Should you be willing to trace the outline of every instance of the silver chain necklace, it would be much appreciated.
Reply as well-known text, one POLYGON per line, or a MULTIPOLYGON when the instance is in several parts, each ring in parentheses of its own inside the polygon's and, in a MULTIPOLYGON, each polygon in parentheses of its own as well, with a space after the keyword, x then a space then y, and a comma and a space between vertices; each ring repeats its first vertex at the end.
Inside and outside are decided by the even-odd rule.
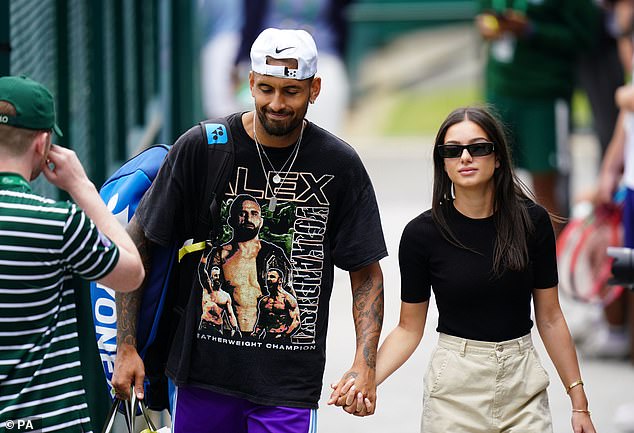
POLYGON ((254 134, 256 145, 261 152, 264 156, 271 168, 274 173, 273 179, 273 183, 278 184, 282 181, 281 177, 280 177, 279 173, 282 173, 286 171, 286 166, 294 155, 296 149, 294 149, 289 155, 287 159, 279 170, 276 169, 269 158, 265 150, 263 145, 257 141, 257 138, 254 130, 254 134))
POLYGON ((268 204, 268 209, 271 211, 275 211, 277 200, 277 195, 278 189, 286 180, 296 160, 302 140, 304 128, 304 123, 302 120, 302 126, 299 137, 295 145, 295 148, 282 167, 280 171, 276 170, 266 153, 263 146, 259 143, 256 132, 255 119, 254 115, 253 126, 253 132, 254 140, 265 179, 266 185, 265 191, 270 189, 271 195, 268 204), (275 174, 273 177, 273 182, 277 185, 273 187, 269 184, 269 176, 265 167, 262 153, 267 160, 275 174), (283 179, 278 174, 284 172, 285 167, 289 160, 291 161, 283 179))

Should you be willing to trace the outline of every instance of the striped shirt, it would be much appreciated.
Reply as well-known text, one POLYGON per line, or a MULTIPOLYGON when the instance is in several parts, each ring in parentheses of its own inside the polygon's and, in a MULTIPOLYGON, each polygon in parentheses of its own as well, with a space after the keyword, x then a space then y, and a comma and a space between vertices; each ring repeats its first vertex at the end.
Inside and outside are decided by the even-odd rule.
POLYGON ((69 283, 74 274, 89 280, 99 279, 109 273, 117 263, 119 252, 116 246, 101 233, 81 209, 69 202, 58 202, 33 194, 29 185, 21 176, 0 172, 0 432, 5 432, 6 421, 41 417, 42 432, 90 432, 91 428, 82 376, 73 289, 69 283))

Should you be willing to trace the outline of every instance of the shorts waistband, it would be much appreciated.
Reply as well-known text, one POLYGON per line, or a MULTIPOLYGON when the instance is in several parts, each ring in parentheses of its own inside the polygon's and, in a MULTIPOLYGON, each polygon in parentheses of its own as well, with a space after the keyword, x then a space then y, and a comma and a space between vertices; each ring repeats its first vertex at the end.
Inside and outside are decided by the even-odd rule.
POLYGON ((446 334, 440 332, 438 343, 439 346, 452 351, 457 352, 464 356, 467 353, 474 353, 487 354, 493 352, 499 355, 505 353, 522 353, 533 348, 532 338, 530 334, 515 339, 499 342, 492 342, 467 339, 446 334))

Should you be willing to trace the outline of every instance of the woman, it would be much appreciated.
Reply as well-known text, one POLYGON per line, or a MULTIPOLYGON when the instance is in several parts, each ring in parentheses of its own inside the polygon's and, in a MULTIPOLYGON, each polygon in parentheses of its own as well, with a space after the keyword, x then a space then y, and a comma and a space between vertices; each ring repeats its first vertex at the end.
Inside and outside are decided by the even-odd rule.
MULTIPOLYGON (((410 357, 422 339, 432 287, 439 312, 438 329, 440 337, 425 378, 422 429, 425 433, 514 431, 543 433, 553 431, 546 390, 549 380, 533 347, 530 334, 532 325, 530 305, 533 298, 537 329, 571 400, 573 432, 595 433, 573 343, 558 301, 554 231, 547 212, 529 198, 514 173, 506 139, 500 122, 487 109, 470 107, 454 110, 442 124, 436 138, 434 152, 434 180, 432 209, 418 216, 407 225, 402 236, 399 254, 402 283, 400 321, 381 346, 377 358, 376 381, 381 383, 410 357)), ((354 392, 352 381, 334 391, 332 400, 361 416, 370 412, 371 402, 354 392)))

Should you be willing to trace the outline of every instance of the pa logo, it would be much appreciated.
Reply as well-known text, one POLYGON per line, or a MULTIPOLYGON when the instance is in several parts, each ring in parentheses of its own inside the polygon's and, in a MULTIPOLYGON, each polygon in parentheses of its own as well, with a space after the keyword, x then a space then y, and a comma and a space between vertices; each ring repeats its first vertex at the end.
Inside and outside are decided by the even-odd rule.
POLYGON ((208 144, 226 144, 228 141, 227 136, 227 132, 225 126, 221 124, 212 123, 208 124, 205 124, 207 139, 208 144))

